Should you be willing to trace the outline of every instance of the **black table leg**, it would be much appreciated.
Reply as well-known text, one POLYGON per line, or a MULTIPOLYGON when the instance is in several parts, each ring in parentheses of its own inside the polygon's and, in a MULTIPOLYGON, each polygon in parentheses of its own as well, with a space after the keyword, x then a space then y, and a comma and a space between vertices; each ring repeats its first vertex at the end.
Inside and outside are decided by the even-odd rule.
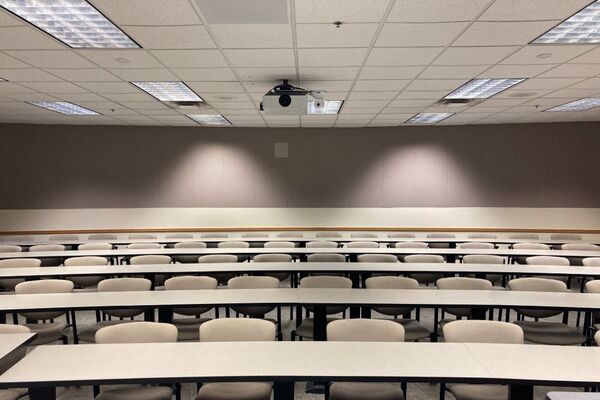
POLYGON ((34 388, 29 388, 29 396, 30 400, 56 400, 56 387, 36 387, 34 388))
POLYGON ((355 288, 359 288, 360 286, 360 276, 359 272, 350 272, 349 276, 352 281, 352 287, 355 288))
POLYGON ((158 318, 159 322, 168 323, 172 323, 173 317, 173 310, 169 308, 159 308, 158 313, 158 318))
POLYGON ((477 320, 485 320, 486 318, 486 309, 482 308, 473 308, 472 311, 472 319, 477 320))
POLYGON ((361 307, 361 318, 370 319, 371 317, 371 307, 366 306, 362 306, 364 307, 361 307))
POLYGON ((6 322, 6 313, 4 312, 0 312, 0 323, 5 324, 6 322))
POLYGON ((286 382, 274 382, 274 400, 287 400, 294 399, 294 382, 284 381, 286 382))
POLYGON ((71 311, 71 320, 72 328, 73 332, 74 344, 78 344, 79 342, 77 327, 75 311, 71 311))
POLYGON ((327 323, 326 312, 326 307, 321 305, 315 306, 313 311, 314 317, 314 341, 326 341, 326 327, 327 323))
POLYGON ((533 385, 509 385, 509 400, 533 400, 533 385))
POLYGON ((144 312, 144 320, 148 322, 154 322, 155 320, 155 313, 154 309, 146 309, 144 312))

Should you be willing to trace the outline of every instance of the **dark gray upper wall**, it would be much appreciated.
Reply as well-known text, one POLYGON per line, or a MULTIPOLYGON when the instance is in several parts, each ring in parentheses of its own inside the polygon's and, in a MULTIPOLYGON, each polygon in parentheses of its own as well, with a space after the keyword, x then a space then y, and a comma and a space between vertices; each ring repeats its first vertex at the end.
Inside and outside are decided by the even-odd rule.
POLYGON ((551 124, 414 127, 355 129, 278 129, 142 127, 109 126, 1 125, 0 167, 2 174, 0 209, 166 207, 600 207, 599 151, 600 147, 600 124, 588 123, 551 124), (275 142, 289 142, 289 159, 274 159, 272 147, 275 142))

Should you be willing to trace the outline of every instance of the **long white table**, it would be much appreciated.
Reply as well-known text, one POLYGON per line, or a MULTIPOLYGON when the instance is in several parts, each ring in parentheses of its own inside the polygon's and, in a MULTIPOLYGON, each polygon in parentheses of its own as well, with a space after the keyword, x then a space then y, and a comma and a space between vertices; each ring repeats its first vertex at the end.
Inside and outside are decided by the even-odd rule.
POLYGON ((274 382, 275 400, 294 399, 294 382, 311 380, 326 381, 440 382, 449 383, 501 383, 510 385, 511 400, 533 399, 533 385, 590 386, 600 383, 600 352, 599 348, 519 345, 439 343, 314 342, 228 342, 224 343, 190 343, 112 344, 77 346, 39 346, 0 377, 0 387, 29 387, 31 399, 54 400, 56 386, 68 386, 115 384, 136 384, 231 381, 261 381, 274 382))
POLYGON ((4 373, 4 372, 18 361, 25 356, 27 345, 35 339, 37 335, 36 333, 12 333, 10 334, 0 334, 0 374, 4 373))

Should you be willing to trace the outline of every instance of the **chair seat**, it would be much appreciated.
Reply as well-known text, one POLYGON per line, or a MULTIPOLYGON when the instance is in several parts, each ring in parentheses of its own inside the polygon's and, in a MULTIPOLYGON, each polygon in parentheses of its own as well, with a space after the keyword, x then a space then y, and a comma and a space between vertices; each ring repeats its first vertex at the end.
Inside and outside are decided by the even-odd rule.
POLYGON ((132 387, 128 387, 101 391, 99 395, 94 400, 172 400, 172 390, 170 387, 158 386, 134 386, 132 387))
POLYGON ((211 318, 178 318, 172 320, 172 324, 176 326, 178 330, 178 341, 199 341, 199 329, 200 325, 206 322, 211 320, 211 318))
POLYGON ((112 320, 108 321, 102 321, 97 323, 88 329, 78 332, 78 336, 79 340, 84 342, 95 343, 95 335, 98 330, 104 327, 109 326, 126 323, 137 322, 130 320, 112 320))
MULTIPOLYGON (((296 335, 306 339, 314 339, 314 318, 304 318, 300 326, 293 331, 296 335)), ((337 318, 327 318, 327 323, 332 321, 337 320, 337 318)))
POLYGON ((218 382, 216 383, 207 383, 202 385, 195 400, 271 400, 272 384, 265 382, 218 382))
POLYGON ((329 400, 362 400, 366 399, 373 400, 401 400, 405 398, 399 384, 389 383, 361 382, 336 382, 331 384, 329 391, 329 400))
POLYGON ((393 321, 399 323, 404 327, 405 331, 405 341, 416 341, 421 339, 430 337, 431 332, 422 325, 417 320, 411 319, 394 319, 393 321))
POLYGON ((555 345, 580 345, 586 340, 585 336, 575 328, 566 325, 562 323, 554 322, 517 321, 513 322, 524 330, 524 337, 526 341, 540 344, 555 345))
POLYGON ((31 329, 31 331, 37 333, 37 337, 29 346, 34 346, 51 343, 55 341, 61 340, 64 334, 64 330, 67 326, 66 322, 56 322, 52 323, 35 323, 24 325, 31 329))
POLYGON ((448 390, 452 393, 457 400, 507 400, 509 394, 507 386, 503 385, 477 384, 454 384, 448 386, 448 390))

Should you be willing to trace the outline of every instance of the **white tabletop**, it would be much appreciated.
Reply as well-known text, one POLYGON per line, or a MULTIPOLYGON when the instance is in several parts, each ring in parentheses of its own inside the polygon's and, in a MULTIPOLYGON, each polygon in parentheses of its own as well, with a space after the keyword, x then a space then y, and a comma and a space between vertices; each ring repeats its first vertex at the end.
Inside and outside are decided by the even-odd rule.
POLYGON ((549 392, 545 395, 547 400, 600 400, 600 393, 594 392, 558 392, 549 392))
POLYGON ((33 333, 12 333, 8 334, 0 334, 0 375, 4 369, 9 367, 21 357, 23 356, 25 352, 24 348, 35 339, 37 334, 33 333))

